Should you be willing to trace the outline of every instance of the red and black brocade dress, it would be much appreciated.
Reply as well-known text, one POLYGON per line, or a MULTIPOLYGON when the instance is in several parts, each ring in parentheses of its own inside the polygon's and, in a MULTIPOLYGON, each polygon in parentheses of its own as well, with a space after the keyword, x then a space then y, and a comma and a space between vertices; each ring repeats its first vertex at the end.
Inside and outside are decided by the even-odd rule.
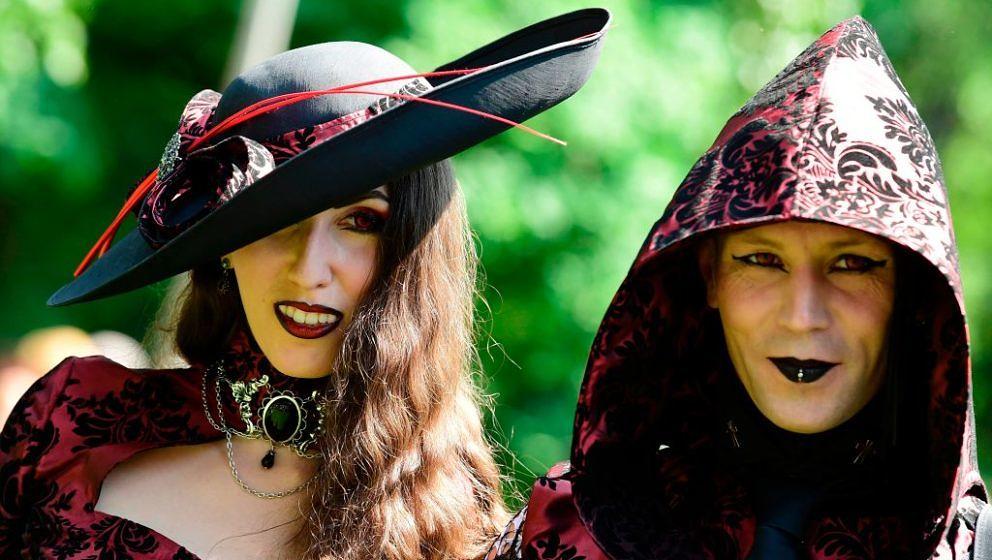
MULTIPOLYGON (((200 444, 224 437, 210 425, 204 412, 202 384, 205 373, 210 376, 208 393, 211 411, 215 413, 213 370, 202 365, 179 369, 130 369, 101 356, 68 358, 35 383, 15 406, 0 436, 0 559, 17 558, 72 560, 194 560, 198 557, 159 533, 140 524, 94 510, 104 478, 118 464, 140 452, 165 446, 200 444)), ((301 390, 301 383, 316 388, 325 381, 293 379, 276 372, 250 339, 240 333, 223 353, 226 377, 242 379, 268 374, 273 388, 301 390)), ((227 425, 244 429, 229 395, 222 397, 227 425)))

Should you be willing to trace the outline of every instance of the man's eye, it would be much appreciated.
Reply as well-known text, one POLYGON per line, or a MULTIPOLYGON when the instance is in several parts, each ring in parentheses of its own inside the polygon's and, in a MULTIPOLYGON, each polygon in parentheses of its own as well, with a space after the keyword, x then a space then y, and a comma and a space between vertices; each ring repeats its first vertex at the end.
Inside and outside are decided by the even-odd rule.
POLYGON ((362 233, 377 233, 382 231, 386 220, 385 216, 373 211, 365 209, 361 209, 353 212, 344 218, 340 223, 346 229, 362 233))
POLYGON ((887 260, 876 260, 863 256, 850 254, 840 255, 840 257, 832 267, 837 270, 863 273, 873 269, 883 267, 887 264, 887 260))
POLYGON ((782 262, 775 254, 764 252, 758 252, 745 255, 731 257, 735 260, 751 266, 756 266, 770 268, 784 269, 784 266, 782 262))

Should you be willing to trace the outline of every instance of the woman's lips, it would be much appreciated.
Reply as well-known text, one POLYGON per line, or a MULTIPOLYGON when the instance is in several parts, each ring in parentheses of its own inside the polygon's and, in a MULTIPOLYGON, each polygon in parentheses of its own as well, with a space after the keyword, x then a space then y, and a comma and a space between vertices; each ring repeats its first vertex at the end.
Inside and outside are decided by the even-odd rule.
POLYGON ((288 333, 296 337, 306 339, 316 339, 327 335, 337 328, 343 317, 343 313, 333 308, 325 306, 296 301, 279 301, 274 304, 274 311, 282 326, 288 333))
POLYGON ((804 360, 792 357, 774 357, 769 359, 779 370, 786 378, 795 383, 813 383, 822 377, 832 368, 839 364, 812 359, 804 360))

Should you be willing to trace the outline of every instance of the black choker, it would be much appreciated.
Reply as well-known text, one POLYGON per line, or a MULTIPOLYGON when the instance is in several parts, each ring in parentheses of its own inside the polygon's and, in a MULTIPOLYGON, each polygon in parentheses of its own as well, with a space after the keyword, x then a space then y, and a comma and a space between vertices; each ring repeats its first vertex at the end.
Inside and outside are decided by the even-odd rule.
POLYGON ((300 491, 307 486, 308 482, 295 489, 281 492, 261 492, 247 486, 240 477, 233 459, 231 436, 236 435, 250 439, 266 439, 269 443, 269 449, 261 460, 261 466, 267 470, 275 465, 276 445, 288 447, 301 457, 311 459, 319 458, 321 454, 312 450, 318 437, 322 434, 326 409, 326 402, 315 389, 308 397, 299 397, 288 391, 273 389, 269 384, 269 375, 262 375, 255 380, 231 381, 225 377, 222 361, 211 368, 216 372, 215 385, 218 419, 215 420, 208 404, 208 375, 205 371, 202 386, 202 396, 207 418, 211 425, 226 436, 228 441, 228 457, 233 476, 245 490, 259 497, 272 498, 280 497, 300 491), (224 418, 222 402, 222 385, 227 387, 234 402, 238 407, 239 414, 246 427, 243 432, 227 425, 224 418), (264 397, 258 398, 264 388, 264 397))
POLYGON ((276 444, 290 448, 301 457, 313 460, 321 455, 312 449, 324 428, 326 405, 316 389, 307 397, 300 397, 287 390, 274 389, 269 383, 269 375, 263 375, 254 380, 232 381, 225 377, 223 363, 218 361, 212 368, 216 373, 215 389, 219 419, 215 421, 207 403, 207 375, 203 381, 203 402, 210 424, 219 431, 249 439, 266 439, 269 443, 269 451, 262 457, 261 466, 269 470, 275 464, 276 444), (222 411, 222 386, 226 386, 245 425, 244 431, 226 425, 222 411))

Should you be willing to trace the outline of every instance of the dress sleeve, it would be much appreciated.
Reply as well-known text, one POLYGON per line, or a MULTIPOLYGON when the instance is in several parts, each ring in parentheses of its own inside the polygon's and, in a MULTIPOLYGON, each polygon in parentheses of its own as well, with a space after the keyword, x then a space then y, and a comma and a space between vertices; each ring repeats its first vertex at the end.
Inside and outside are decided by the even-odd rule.
POLYGON ((67 358, 48 373, 35 382, 19 400, 10 414, 0 434, 0 558, 26 557, 29 541, 26 537, 27 523, 32 505, 38 501, 46 490, 46 483, 36 478, 36 467, 41 460, 57 443, 59 438, 57 429, 50 420, 53 409, 57 406, 57 400, 70 376, 75 358, 67 358))
POLYGON ((524 507, 515 514, 494 542, 489 551, 484 558, 484 560, 522 560, 522 544, 521 533, 526 517, 527 507, 524 507))

